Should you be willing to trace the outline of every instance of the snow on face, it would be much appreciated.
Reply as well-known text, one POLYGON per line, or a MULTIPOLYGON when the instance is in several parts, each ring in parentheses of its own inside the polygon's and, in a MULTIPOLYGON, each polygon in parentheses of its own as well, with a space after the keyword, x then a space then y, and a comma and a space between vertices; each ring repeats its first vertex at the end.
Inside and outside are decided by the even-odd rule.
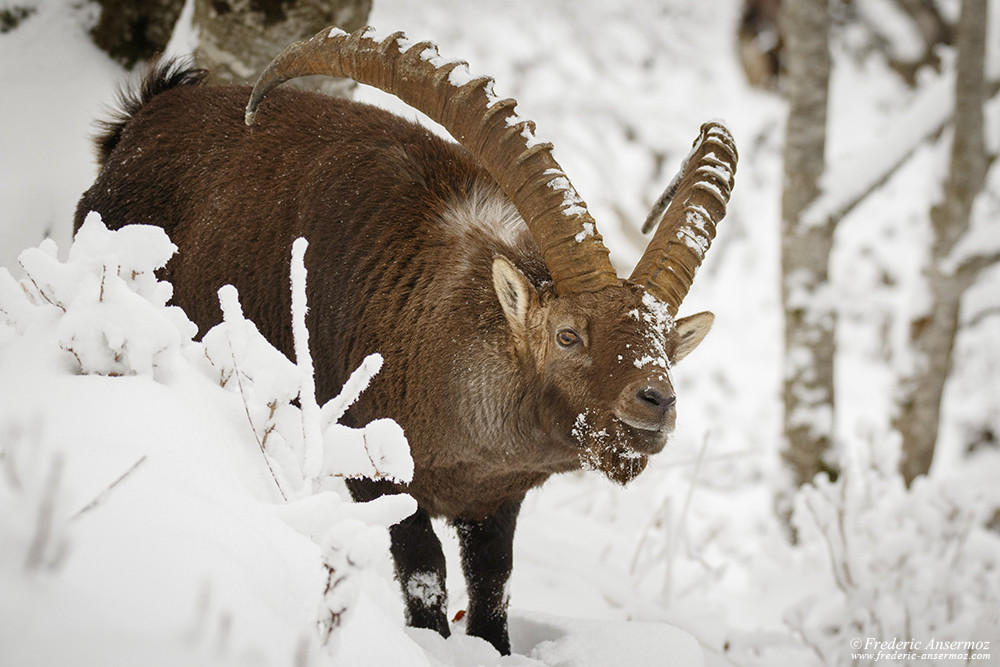
POLYGON ((650 364, 663 370, 666 380, 672 383, 671 368, 666 347, 667 334, 675 329, 674 319, 665 303, 646 292, 642 298, 643 309, 637 308, 629 312, 629 316, 645 324, 644 339, 647 348, 637 351, 639 355, 632 361, 637 368, 643 368, 650 364))
POLYGON ((613 419, 610 427, 599 428, 593 423, 594 417, 590 410, 586 410, 577 416, 570 434, 580 444, 579 457, 581 468, 585 470, 599 471, 613 481, 624 485, 638 475, 645 467, 648 461, 648 455, 632 450, 630 436, 621 428, 622 424, 613 419))
MULTIPOLYGON (((641 472, 648 461, 648 454, 635 449, 637 445, 635 431, 614 414, 609 416, 588 408, 577 415, 570 431, 572 439, 578 444, 581 468, 600 471, 615 482, 625 484, 641 472)), ((672 384, 671 371, 668 353, 668 336, 674 329, 674 320, 666 304, 645 292, 638 306, 626 312, 624 317, 637 324, 639 336, 614 356, 623 369, 642 369, 649 376, 672 384)))

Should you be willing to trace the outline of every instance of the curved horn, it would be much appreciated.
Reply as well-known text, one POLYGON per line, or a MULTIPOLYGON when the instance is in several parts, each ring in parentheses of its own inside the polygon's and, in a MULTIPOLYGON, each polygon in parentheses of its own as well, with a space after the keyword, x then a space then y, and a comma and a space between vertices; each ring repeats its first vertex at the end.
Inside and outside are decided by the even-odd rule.
POLYGON ((465 62, 443 60, 431 42, 410 43, 400 31, 380 40, 374 39, 370 27, 348 34, 334 27, 321 32, 309 40, 293 44, 280 53, 259 76, 246 109, 246 124, 252 124, 259 104, 270 89, 292 78, 317 74, 350 78, 391 93, 439 123, 476 157, 518 209, 540 249, 559 294, 594 291, 620 282, 608 258, 608 252, 584 203, 550 153, 552 145, 534 138, 534 122, 520 119, 514 111, 515 100, 495 97, 492 77, 471 78, 465 62))
POLYGON ((659 221, 657 230, 629 280, 644 286, 649 293, 666 303, 672 315, 676 315, 681 303, 691 287, 695 274, 716 234, 716 225, 724 217, 732 189, 738 156, 731 134, 723 124, 714 121, 702 125, 700 134, 678 173, 654 206, 643 227, 643 233, 647 232, 659 221))

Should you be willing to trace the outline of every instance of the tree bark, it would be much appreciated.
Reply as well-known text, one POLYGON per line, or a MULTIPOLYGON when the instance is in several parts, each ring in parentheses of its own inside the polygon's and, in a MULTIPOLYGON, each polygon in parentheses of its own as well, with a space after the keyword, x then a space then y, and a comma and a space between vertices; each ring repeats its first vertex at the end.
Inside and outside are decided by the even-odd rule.
POLYGON ((183 5, 183 0, 96 0, 101 9, 98 21, 91 32, 95 44, 127 68, 133 67, 137 62, 148 59, 163 51, 168 42, 183 5))
POLYGON ((827 0, 786 0, 782 5, 782 32, 785 36, 786 80, 789 109, 785 140, 782 209, 782 293, 785 323, 785 363, 783 389, 785 446, 782 455, 797 485, 811 481, 818 472, 826 472, 836 477, 836 465, 828 457, 832 444, 834 401, 835 312, 828 291, 828 268, 834 225, 832 220, 816 223, 807 223, 802 216, 820 192, 819 180, 824 170, 828 85, 831 63, 828 41, 829 13, 827 0))
POLYGON ((781 0, 744 0, 738 33, 738 53, 746 78, 751 85, 763 88, 772 89, 776 88, 781 68, 782 50, 782 38, 779 23, 781 0))
POLYGON ((901 471, 907 485, 930 469, 939 430, 942 398, 946 381, 952 368, 952 353, 958 329, 960 304, 963 293, 971 285, 982 265, 974 261, 953 266, 952 252, 969 229, 973 202, 983 187, 988 163, 984 141, 984 103, 986 98, 985 63, 987 0, 963 0, 957 33, 958 46, 954 126, 949 173, 943 189, 943 200, 931 208, 930 215, 934 239, 925 273, 929 299, 926 311, 913 318, 910 327, 911 364, 902 377, 894 425, 902 437, 901 471))
MULTIPOLYGON (((210 71, 210 79, 216 83, 252 83, 274 56, 291 43, 312 36, 327 26, 336 26, 349 32, 366 25, 373 0, 195 0, 194 22, 199 32, 199 43, 195 53, 196 63, 210 71)), ((308 76, 305 81, 299 79, 288 84, 309 88, 321 88, 329 94, 347 95, 354 86, 353 82, 308 76)))

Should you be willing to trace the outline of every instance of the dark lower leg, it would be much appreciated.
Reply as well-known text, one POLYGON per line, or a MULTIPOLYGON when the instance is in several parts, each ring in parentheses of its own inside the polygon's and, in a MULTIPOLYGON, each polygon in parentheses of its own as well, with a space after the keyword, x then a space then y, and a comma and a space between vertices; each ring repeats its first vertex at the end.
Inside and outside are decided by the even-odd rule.
POLYGON ((506 589, 513 562, 513 536, 521 499, 501 507, 494 515, 480 522, 457 520, 453 522, 460 541, 463 571, 466 579, 469 598, 469 608, 467 618, 467 633, 488 640, 501 654, 510 654, 510 644, 507 625, 508 594, 506 589))
MULTIPOLYGON (((405 603, 407 624, 414 627, 433 629, 445 637, 451 635, 447 617, 446 568, 445 559, 440 542, 435 533, 428 513, 420 508, 414 514, 390 528, 391 548, 397 578, 400 583, 405 603)), ((350 480, 348 486, 356 500, 365 501, 383 494, 378 492, 386 488, 370 480, 350 480)))

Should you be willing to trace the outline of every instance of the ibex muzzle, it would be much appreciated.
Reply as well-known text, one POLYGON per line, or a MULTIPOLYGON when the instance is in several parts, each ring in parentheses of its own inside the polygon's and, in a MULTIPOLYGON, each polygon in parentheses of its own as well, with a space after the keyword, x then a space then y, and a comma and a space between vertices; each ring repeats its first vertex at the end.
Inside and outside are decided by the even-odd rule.
POLYGON ((657 445, 655 440, 647 453, 655 453, 661 450, 666 442, 666 438, 672 431, 674 426, 676 397, 670 382, 658 381, 639 381, 624 388, 614 411, 615 416, 627 425, 640 431, 647 431, 656 436, 662 436, 657 445))
POLYGON ((350 480, 349 487, 358 500, 407 491, 419 502, 418 512, 392 529, 392 550, 410 624, 449 634, 444 556, 430 517, 445 516, 457 528, 469 592, 467 630, 509 653, 505 586, 510 573, 515 520, 525 493, 555 473, 589 466, 624 484, 640 473, 674 428, 676 401, 670 368, 698 345, 713 322, 710 312, 677 319, 677 311, 725 212, 737 159, 732 137, 721 123, 706 123, 682 169, 649 215, 656 232, 629 279, 617 277, 592 216, 530 121, 517 117, 514 101, 493 96, 491 79, 469 77, 463 63, 444 62, 430 43, 411 43, 400 32, 378 40, 367 29, 349 35, 333 28, 283 51, 252 88, 201 86, 201 73, 167 64, 154 68, 99 139, 102 171, 79 205, 77 222, 96 209, 111 228, 142 222, 163 226, 180 249, 163 276, 174 284, 174 299, 204 331, 220 320, 214 293, 227 282, 239 288, 246 314, 273 344, 290 355, 288 260, 295 237, 309 238, 309 318, 318 400, 330 399, 369 352, 381 352, 386 366, 343 419, 351 426, 390 416, 404 426, 415 464, 414 480, 405 487, 384 481, 350 480), (276 87, 290 78, 313 74, 345 76, 389 91, 443 125, 460 143, 446 142, 419 126, 367 105, 276 87))

